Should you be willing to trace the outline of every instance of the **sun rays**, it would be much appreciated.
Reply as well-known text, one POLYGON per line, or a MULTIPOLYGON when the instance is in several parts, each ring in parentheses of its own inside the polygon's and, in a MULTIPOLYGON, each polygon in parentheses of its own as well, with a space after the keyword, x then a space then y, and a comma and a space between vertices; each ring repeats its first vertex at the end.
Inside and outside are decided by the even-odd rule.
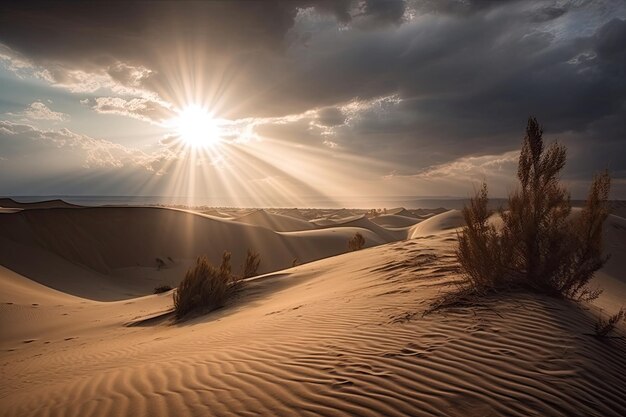
POLYGON ((371 158, 354 156, 339 148, 331 148, 323 144, 329 135, 320 135, 319 140, 303 144, 301 138, 277 137, 273 132, 263 131, 262 126, 289 125, 301 121, 319 130, 315 121, 318 109, 286 116, 241 117, 241 108, 249 104, 250 96, 234 103, 232 98, 245 82, 240 67, 229 61, 211 61, 200 49, 181 44, 175 59, 167 63, 161 82, 160 95, 171 104, 171 116, 160 124, 167 132, 161 143, 167 154, 163 161, 162 175, 153 177, 145 182, 145 189, 159 189, 161 193, 185 198, 188 205, 209 201, 214 205, 257 207, 280 206, 309 206, 311 201, 325 201, 334 206, 336 198, 357 192, 365 173, 382 163, 371 158))
POLYGON ((168 127, 174 130, 176 134, 184 145, 194 148, 212 147, 220 142, 222 133, 219 120, 215 118, 208 110, 198 105, 189 105, 178 112, 177 116, 167 122, 168 127))

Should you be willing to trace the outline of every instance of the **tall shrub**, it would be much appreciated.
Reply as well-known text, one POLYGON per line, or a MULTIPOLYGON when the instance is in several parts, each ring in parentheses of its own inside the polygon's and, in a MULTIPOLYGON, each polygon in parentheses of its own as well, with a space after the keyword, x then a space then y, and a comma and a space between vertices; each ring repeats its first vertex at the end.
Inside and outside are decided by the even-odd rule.
POLYGON ((602 255, 602 225, 608 214, 607 202, 610 185, 609 174, 605 172, 595 177, 585 206, 579 214, 571 215, 570 193, 559 183, 559 174, 565 165, 566 151, 564 146, 554 143, 546 148, 543 142, 543 131, 535 118, 529 118, 519 160, 518 170, 519 188, 509 196, 507 211, 500 212, 504 224, 499 231, 489 220, 487 186, 485 183, 462 211, 467 225, 459 235, 457 257, 472 289, 479 292, 514 286, 528 288, 543 293, 577 299, 593 299, 599 295, 599 291, 589 288, 589 282, 594 274, 608 259, 602 255))

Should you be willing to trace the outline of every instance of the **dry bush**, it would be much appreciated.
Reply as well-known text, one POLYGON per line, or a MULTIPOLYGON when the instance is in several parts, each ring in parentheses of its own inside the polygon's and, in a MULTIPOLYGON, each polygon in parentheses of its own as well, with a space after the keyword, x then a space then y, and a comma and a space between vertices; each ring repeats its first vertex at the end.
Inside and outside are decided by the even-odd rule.
POLYGON ((361 233, 357 231, 353 238, 351 238, 348 242, 348 247, 350 251, 355 251, 360 250, 364 247, 365 243, 365 239, 361 233))
POLYGON ((457 258, 468 280, 470 287, 479 292, 487 288, 504 286, 506 282, 506 276, 505 269, 511 252, 504 247, 503 242, 495 227, 489 223, 489 219, 493 212, 488 209, 488 194, 487 185, 483 183, 482 187, 470 201, 469 205, 464 207, 462 213, 467 226, 458 236, 457 258))
POLYGON ((190 312, 199 310, 206 311, 210 311, 221 307, 225 302, 234 292, 237 289, 240 279, 231 274, 230 253, 224 252, 221 264, 218 269, 211 264, 206 257, 199 257, 194 267, 190 268, 183 279, 178 288, 173 294, 175 313, 176 319, 181 319, 190 312))
MULTIPOLYGON (((520 157, 517 176, 521 185, 509 198, 507 211, 500 211, 504 224, 500 231, 487 221, 492 213, 488 208, 488 196, 486 183, 462 211, 467 225, 458 236, 457 256, 471 292, 478 294, 512 288, 526 288, 537 292, 579 300, 591 300, 599 295, 601 291, 592 289, 588 285, 595 272, 603 266, 607 259, 602 253, 602 225, 608 214, 607 202, 611 179, 606 172, 595 177, 585 206, 579 216, 570 216, 571 208, 569 194, 559 182, 559 174, 565 165, 566 157, 566 147, 555 143, 544 149, 541 128, 535 118, 529 118, 520 157)), ((467 288, 463 288, 463 295, 467 296, 467 288)))
POLYGON ((163 285, 161 286, 155 287, 154 292, 154 294, 160 294, 171 290, 172 288, 171 286, 167 285, 163 285))
POLYGON ((601 316, 595 324, 595 337, 607 337, 614 330, 617 323, 623 320, 626 316, 626 309, 622 308, 617 313, 609 317, 608 320, 604 320, 601 316))
POLYGON ((257 275, 257 272, 260 265, 260 256, 258 252, 254 252, 248 249, 243 271, 243 278, 248 278, 257 275))
POLYGON ((166 267, 166 263, 160 258, 156 257, 158 258, 155 258, 156 266, 157 270, 159 270, 166 267))

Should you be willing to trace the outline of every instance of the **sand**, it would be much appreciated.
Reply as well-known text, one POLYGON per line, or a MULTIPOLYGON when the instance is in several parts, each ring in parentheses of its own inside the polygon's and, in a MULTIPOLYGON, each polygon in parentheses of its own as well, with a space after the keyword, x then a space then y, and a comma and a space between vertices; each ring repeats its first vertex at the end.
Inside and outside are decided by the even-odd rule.
MULTIPOLYGON (((618 339, 599 340, 589 335, 600 308, 612 308, 615 296, 585 307, 561 300, 523 293, 487 298, 482 306, 423 315, 430 302, 459 279, 453 250, 460 213, 444 212, 407 229, 415 238, 391 243, 368 228, 354 226, 354 218, 344 226, 286 232, 174 210, 133 208, 53 209, 0 214, 1 253, 11 248, 13 255, 0 258, 0 370, 0 416, 294 416, 623 416, 626 410, 626 340, 618 339), (185 257, 194 255, 194 249, 220 252, 225 239, 241 248, 256 240, 274 271, 249 279, 244 289, 224 308, 181 324, 171 322, 171 293, 121 297, 111 302, 112 294, 150 289, 131 281, 142 271, 153 277, 184 270, 185 257), (336 256, 326 246, 344 241, 356 230, 362 231, 375 247, 336 256), (318 260, 284 270, 281 262, 302 250, 318 260), (159 272, 150 263, 155 254, 173 253, 174 264, 159 272)), ((624 290, 625 219, 612 216, 607 222, 606 249, 619 251, 596 279, 624 290)))

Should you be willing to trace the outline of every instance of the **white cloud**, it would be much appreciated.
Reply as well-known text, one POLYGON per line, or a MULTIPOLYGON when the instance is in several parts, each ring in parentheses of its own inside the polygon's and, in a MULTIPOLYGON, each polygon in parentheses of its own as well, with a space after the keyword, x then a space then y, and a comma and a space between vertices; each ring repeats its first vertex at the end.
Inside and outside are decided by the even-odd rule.
POLYGON ((514 184, 516 170, 519 155, 519 151, 511 151, 496 155, 488 155, 461 157, 448 163, 428 167, 414 174, 399 174, 396 170, 383 177, 383 183, 389 188, 398 187, 398 195, 416 193, 423 195, 466 195, 482 182, 489 184, 490 194, 494 196, 506 196, 514 184))
POLYGON ((40 120, 63 121, 69 119, 69 115, 61 112, 57 112, 52 110, 43 103, 39 101, 34 102, 27 108, 22 112, 19 115, 27 118, 33 120, 40 120))
POLYGON ((504 174, 508 176, 513 172, 517 165, 519 155, 519 151, 512 151, 499 155, 487 155, 463 157, 447 163, 427 168, 423 171, 415 175, 415 177, 422 178, 452 178, 460 180, 474 179, 475 180, 482 180, 487 177, 500 176, 504 174))
POLYGON ((0 63, 6 68, 21 78, 31 77, 43 80, 56 87, 64 88, 73 93, 90 93, 102 90, 108 90, 116 94, 156 99, 157 94, 143 87, 143 83, 147 81, 153 71, 143 66, 134 66, 118 61, 110 65, 90 71, 69 67, 57 62, 48 62, 44 65, 37 63, 5 45, 0 42, 0 63))
POLYGON ((167 149, 163 149, 158 152, 148 154, 136 148, 130 148, 120 144, 76 133, 66 128, 51 130, 40 129, 34 126, 6 121, 0 121, 0 138, 16 140, 27 140, 44 141, 58 148, 73 149, 78 150, 84 153, 84 168, 101 167, 120 168, 126 166, 137 166, 159 174, 163 173, 164 167, 169 160, 177 158, 176 154, 167 149))
POLYGON ((170 108, 169 104, 159 100, 141 98, 125 99, 118 97, 99 97, 93 100, 80 101, 81 103, 89 105, 94 110, 99 113, 106 114, 115 114, 133 118, 140 120, 158 124, 174 116, 174 112, 170 108))
POLYGON ((323 144, 332 149, 338 148, 339 145, 335 142, 328 140, 324 140, 323 144))

